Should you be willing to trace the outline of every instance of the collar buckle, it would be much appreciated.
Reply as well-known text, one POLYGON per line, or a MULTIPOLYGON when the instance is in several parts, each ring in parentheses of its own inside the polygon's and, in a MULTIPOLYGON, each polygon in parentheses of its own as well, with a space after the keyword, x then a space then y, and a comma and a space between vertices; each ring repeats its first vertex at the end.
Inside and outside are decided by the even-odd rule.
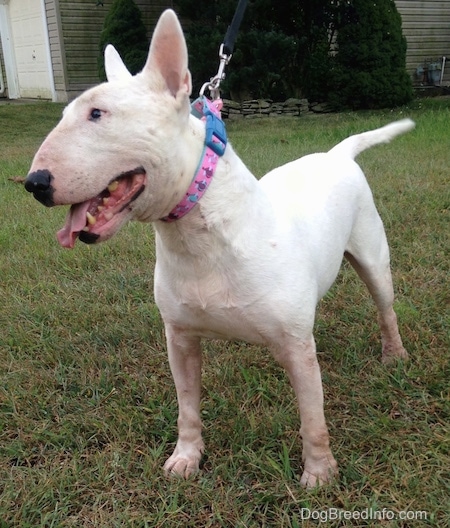
POLYGON ((203 112, 206 117, 206 126, 205 145, 210 148, 213 152, 219 156, 223 156, 227 145, 227 138, 225 126, 222 120, 209 109, 205 103, 203 110, 203 112))

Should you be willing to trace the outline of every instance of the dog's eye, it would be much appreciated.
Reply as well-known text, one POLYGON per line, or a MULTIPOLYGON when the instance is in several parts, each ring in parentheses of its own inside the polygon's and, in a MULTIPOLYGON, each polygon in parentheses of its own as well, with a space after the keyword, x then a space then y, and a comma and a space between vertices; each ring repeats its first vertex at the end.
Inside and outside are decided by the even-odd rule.
POLYGON ((102 112, 100 109, 96 108, 95 108, 91 110, 89 119, 92 121, 93 121, 97 120, 101 118, 102 112))

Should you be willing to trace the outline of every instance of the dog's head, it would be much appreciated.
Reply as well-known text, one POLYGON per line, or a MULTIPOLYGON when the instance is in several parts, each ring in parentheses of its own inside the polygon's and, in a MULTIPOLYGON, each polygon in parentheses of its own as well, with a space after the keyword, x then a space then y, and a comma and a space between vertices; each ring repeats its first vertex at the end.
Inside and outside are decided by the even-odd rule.
POLYGON ((180 25, 174 12, 168 9, 161 17, 155 29, 146 63, 142 72, 134 76, 129 73, 115 49, 109 45, 105 51, 105 65, 108 81, 85 92, 66 107, 60 122, 44 141, 34 158, 24 187, 46 206, 71 205, 65 226, 58 233, 59 242, 66 247, 73 247, 77 238, 89 244, 109 239, 129 219, 152 221, 164 216, 179 199, 176 189, 186 169, 181 162, 190 144, 181 139, 187 135, 190 106, 191 79, 187 64, 187 49, 180 25))

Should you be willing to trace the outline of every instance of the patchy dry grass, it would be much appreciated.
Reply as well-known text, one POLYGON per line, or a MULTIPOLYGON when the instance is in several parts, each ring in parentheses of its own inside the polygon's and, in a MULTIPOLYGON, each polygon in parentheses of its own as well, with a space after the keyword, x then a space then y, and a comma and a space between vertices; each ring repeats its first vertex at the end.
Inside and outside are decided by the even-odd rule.
POLYGON ((176 439, 176 397, 166 358, 162 324, 152 296, 154 251, 151 227, 133 223, 105 245, 92 247, 79 244, 72 252, 58 248, 54 234, 63 221, 65 210, 43 208, 8 177, 26 174, 34 151, 61 114, 60 105, 0 105, 0 294, 0 527, 225 527, 372 526, 378 524, 388 527, 446 526, 450 523, 448 500, 450 490, 449 415, 449 230, 450 104, 448 100, 421 101, 402 111, 309 116, 302 118, 229 123, 227 130, 236 149, 258 177, 275 166, 309 152, 327 149, 346 136, 409 115, 418 123, 414 132, 363 154, 359 160, 367 174, 390 241, 401 331, 411 356, 410 363, 386 369, 379 362, 380 347, 373 305, 352 270, 345 264, 335 286, 319 306, 316 333, 326 395, 326 410, 334 453, 340 465, 340 479, 332 485, 312 491, 301 490, 299 421, 293 394, 285 376, 265 350, 243 344, 205 342, 203 413, 207 451, 201 475, 189 481, 163 479, 160 467, 176 439), (378 520, 333 518, 335 510, 378 515, 378 520))

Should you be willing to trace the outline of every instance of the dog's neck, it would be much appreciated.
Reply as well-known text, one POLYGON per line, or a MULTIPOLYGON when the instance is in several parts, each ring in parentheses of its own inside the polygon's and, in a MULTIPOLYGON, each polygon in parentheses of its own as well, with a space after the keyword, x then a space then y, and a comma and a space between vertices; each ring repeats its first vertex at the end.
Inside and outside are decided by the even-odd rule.
MULTIPOLYGON (((192 257, 196 259, 201 258, 207 259, 212 247, 220 241, 221 245, 236 251, 241 244, 245 244, 241 235, 246 231, 246 226, 253 222, 262 222, 271 205, 266 195, 260 188, 256 179, 237 155, 229 143, 224 154, 219 160, 215 173, 209 186, 202 198, 190 212, 183 217, 172 223, 158 221, 154 223, 159 239, 158 246, 173 257, 177 254, 186 258, 192 257)), ((204 126, 203 135, 199 133, 199 124, 203 125, 196 118, 191 117, 189 137, 196 145, 191 152, 202 153, 202 143, 204 139, 204 126)), ((184 192, 189 184, 185 182, 184 192)))

